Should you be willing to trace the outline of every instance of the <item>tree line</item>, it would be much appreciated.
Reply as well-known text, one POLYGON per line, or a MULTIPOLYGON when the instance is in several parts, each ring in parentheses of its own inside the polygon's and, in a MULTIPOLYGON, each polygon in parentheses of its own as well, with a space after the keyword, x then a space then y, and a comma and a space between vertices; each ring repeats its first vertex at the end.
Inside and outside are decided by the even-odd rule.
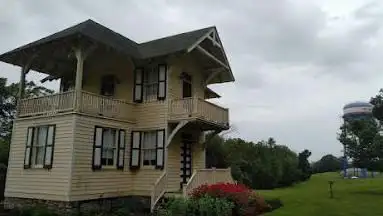
POLYGON ((295 183, 309 179, 311 175, 311 167, 308 160, 311 154, 310 150, 305 150, 297 154, 284 145, 278 145, 274 139, 270 138, 266 141, 261 141, 256 143, 243 140, 239 138, 232 138, 226 139, 221 136, 217 136, 207 135, 206 164, 207 168, 215 167, 218 168, 224 168, 231 167, 233 178, 237 181, 256 189, 268 189, 289 186, 295 183))

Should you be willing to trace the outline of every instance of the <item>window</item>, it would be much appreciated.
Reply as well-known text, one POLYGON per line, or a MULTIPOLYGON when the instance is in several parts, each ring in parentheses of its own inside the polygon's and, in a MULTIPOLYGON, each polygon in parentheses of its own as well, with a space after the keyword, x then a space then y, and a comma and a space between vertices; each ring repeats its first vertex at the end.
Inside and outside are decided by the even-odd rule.
POLYGON ((44 125, 46 126, 29 127, 27 131, 27 138, 25 151, 24 164, 24 168, 32 168, 30 167, 39 168, 45 168, 49 169, 52 168, 53 158, 54 145, 55 129, 55 125, 44 125))
POLYGON ((93 158, 92 169, 101 169, 102 166, 110 167, 115 166, 119 169, 123 169, 124 165, 125 147, 125 131, 112 128, 107 128, 96 126, 95 129, 95 133, 93 149, 93 158))
POLYGON ((167 69, 167 64, 159 64, 159 65, 142 68, 136 68, 135 72, 134 85, 134 102, 140 103, 144 101, 142 100, 149 101, 156 100, 156 99, 160 100, 164 100, 166 97, 166 91, 167 69))
POLYGON ((192 83, 191 76, 186 73, 182 73, 183 87, 182 85, 183 91, 183 98, 187 98, 192 97, 192 83))
POLYGON ((64 92, 71 91, 74 89, 74 84, 72 80, 68 80, 64 78, 61 79, 60 92, 64 92))
POLYGON ((155 166, 156 164, 156 131, 149 131, 143 133, 143 143, 142 148, 143 160, 142 162, 144 166, 151 166, 149 165, 155 166))
POLYGON ((133 131, 131 136, 132 140, 131 151, 130 169, 135 170, 139 169, 141 165, 146 166, 154 166, 158 169, 164 169, 164 158, 165 154, 164 150, 165 144, 165 129, 149 131, 133 131))
POLYGON ((158 89, 158 71, 157 67, 148 67, 150 68, 145 68, 144 75, 144 100, 147 101, 155 100, 157 99, 158 89))
POLYGON ((113 75, 106 75, 101 78, 101 95, 108 96, 113 96, 115 92, 115 76, 113 75))
POLYGON ((111 166, 115 165, 116 161, 116 158, 117 154, 116 149, 118 142, 117 138, 118 138, 116 134, 117 134, 117 130, 108 128, 107 130, 106 127, 103 131, 103 142, 102 151, 101 164, 104 166, 111 166))

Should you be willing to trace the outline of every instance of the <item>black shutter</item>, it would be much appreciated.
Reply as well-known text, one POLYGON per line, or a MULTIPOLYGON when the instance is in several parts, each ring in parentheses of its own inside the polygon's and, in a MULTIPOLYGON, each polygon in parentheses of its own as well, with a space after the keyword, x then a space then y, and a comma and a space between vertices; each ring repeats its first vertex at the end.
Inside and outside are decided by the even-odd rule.
POLYGON ((131 136, 131 143, 130 162, 130 169, 135 170, 140 168, 141 160, 141 143, 142 137, 141 139, 142 133, 138 131, 132 131, 131 136))
POLYGON ((139 103, 141 103, 143 100, 143 86, 144 76, 144 72, 143 68, 136 68, 134 75, 134 89, 133 101, 139 103))
POLYGON ((49 169, 53 168, 52 167, 53 161, 54 148, 55 134, 55 125, 49 125, 48 128, 46 138, 45 148, 44 161, 44 168, 49 169))
POLYGON ((161 130, 157 130, 156 139, 156 168, 159 169, 163 169, 164 167, 165 151, 164 153, 165 141, 165 130, 163 129, 161 130))
POLYGON ((124 166, 125 147, 125 140, 126 134, 125 130, 121 130, 123 129, 119 130, 118 138, 117 155, 117 164, 116 162, 117 169, 123 170, 124 166))
POLYGON ((161 64, 159 65, 158 66, 158 85, 157 96, 158 100, 165 100, 166 98, 166 89, 167 81, 166 83, 167 77, 167 65, 165 64, 161 64))
POLYGON ((24 158, 24 168, 26 169, 31 168, 32 151, 33 147, 34 134, 35 128, 33 127, 29 127, 27 130, 27 135, 25 151, 24 158))
POLYGON ((102 162, 102 154, 103 136, 103 128, 101 127, 96 126, 95 128, 94 137, 93 149, 92 164, 92 168, 93 170, 97 170, 101 169, 102 165, 101 160, 102 162))

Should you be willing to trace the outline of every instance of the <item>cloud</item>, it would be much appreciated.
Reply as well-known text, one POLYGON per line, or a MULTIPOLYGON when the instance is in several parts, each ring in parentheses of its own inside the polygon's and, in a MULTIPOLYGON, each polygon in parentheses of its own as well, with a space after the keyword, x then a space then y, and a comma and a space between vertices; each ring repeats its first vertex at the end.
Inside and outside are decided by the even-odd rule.
MULTIPOLYGON (((383 48, 383 39, 381 29, 383 18, 381 4, 372 1, 355 7, 349 6, 340 0, 323 2, 295 0, 246 0, 238 2, 226 0, 171 1, 167 0, 149 1, 128 1, 118 0, 108 3, 90 0, 78 1, 73 0, 56 2, 38 0, 32 1, 0 0, 4 7, 0 7, 0 52, 4 52, 90 18, 136 41, 141 42, 182 32, 213 25, 217 27, 236 78, 236 83, 215 85, 211 87, 224 97, 216 102, 230 108, 230 117, 237 130, 236 136, 254 140, 265 139, 270 136, 298 151, 306 148, 312 150, 314 159, 328 152, 340 155, 341 146, 336 139, 336 131, 339 126, 339 118, 343 104, 353 100, 368 100, 381 86, 383 64, 380 58, 383 48)), ((0 63, 0 75, 8 77, 11 82, 17 81, 19 76, 19 68, 0 63)), ((37 80, 43 78, 44 74, 32 73, 26 78, 37 80)), ((57 81, 46 85, 57 88, 57 81)))

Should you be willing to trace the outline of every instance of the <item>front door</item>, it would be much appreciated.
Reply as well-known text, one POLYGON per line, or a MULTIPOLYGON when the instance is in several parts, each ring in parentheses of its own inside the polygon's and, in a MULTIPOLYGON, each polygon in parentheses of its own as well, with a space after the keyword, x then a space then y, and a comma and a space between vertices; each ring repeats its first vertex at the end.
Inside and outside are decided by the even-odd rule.
POLYGON ((180 186, 182 189, 183 184, 186 184, 189 180, 192 174, 192 141, 189 139, 185 137, 183 137, 181 143, 181 157, 180 164, 181 162, 180 171, 180 177, 181 177, 180 182, 180 186))

